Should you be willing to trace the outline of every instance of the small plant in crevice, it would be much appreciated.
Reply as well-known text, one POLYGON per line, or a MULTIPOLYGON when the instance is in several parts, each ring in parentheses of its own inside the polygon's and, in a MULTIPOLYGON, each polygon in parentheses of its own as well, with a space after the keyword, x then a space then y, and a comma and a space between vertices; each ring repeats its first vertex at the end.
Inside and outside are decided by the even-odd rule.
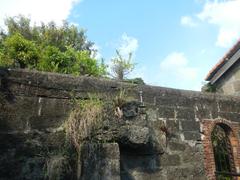
POLYGON ((163 133, 164 133, 166 143, 165 141, 166 148, 168 144, 168 142, 171 138, 171 135, 170 130, 167 126, 165 121, 164 123, 162 120, 160 127, 160 131, 163 133))
POLYGON ((121 89, 117 95, 113 98, 113 102, 114 112, 115 116, 119 118, 119 119, 123 117, 123 113, 122 108, 125 103, 126 105, 126 103, 134 100, 135 99, 128 96, 127 95, 125 89, 121 89))
POLYGON ((169 130, 164 123, 160 128, 160 130, 164 133, 165 133, 166 136, 169 136, 170 135, 170 131, 169 130))
POLYGON ((216 85, 214 85, 209 82, 207 83, 202 87, 202 91, 204 92, 215 93, 217 92, 217 88, 216 85))
POLYGON ((115 110, 114 114, 115 112, 115 114, 118 118, 122 118, 123 114, 122 109, 121 109, 123 105, 126 101, 126 99, 125 90, 120 90, 119 94, 113 99, 113 103, 115 110))

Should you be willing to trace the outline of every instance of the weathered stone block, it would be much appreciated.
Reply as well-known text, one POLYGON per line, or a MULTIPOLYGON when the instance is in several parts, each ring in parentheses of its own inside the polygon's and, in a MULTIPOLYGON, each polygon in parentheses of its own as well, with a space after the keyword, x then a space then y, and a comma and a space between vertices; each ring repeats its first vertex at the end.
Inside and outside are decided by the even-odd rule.
POLYGON ((187 140, 195 140, 196 141, 197 140, 201 140, 201 136, 199 132, 194 132, 186 131, 188 132, 183 132, 184 136, 184 139, 187 140))
POLYGON ((159 171, 161 166, 160 161, 160 155, 148 154, 145 155, 141 154, 134 154, 133 152, 129 152, 125 150, 126 151, 121 151, 121 173, 126 173, 126 172, 130 173, 134 171, 138 171, 139 173, 144 172, 157 172, 159 171))
POLYGON ((132 146, 143 146, 150 142, 150 132, 148 127, 144 127, 132 125, 133 126, 129 127, 129 134, 128 138, 129 144, 132 144, 132 146))
POLYGON ((204 160, 203 152, 190 149, 191 148, 188 148, 182 153, 181 158, 182 156, 182 161, 185 163, 194 163, 196 162, 200 164, 202 163, 203 165, 203 158, 204 160))
POLYGON ((146 113, 149 121, 156 121, 158 118, 158 111, 154 108, 150 108, 152 109, 148 109, 146 113))
POLYGON ((174 118, 174 108, 164 107, 165 106, 162 106, 158 107, 158 117, 163 118, 174 118))
MULTIPOLYGON (((233 85, 234 92, 239 92, 240 90, 240 81, 238 80, 239 81, 235 81, 232 83, 233 85)), ((233 94, 234 94, 234 93, 233 92, 233 94)))
POLYGON ((200 130, 200 126, 199 122, 193 121, 181 121, 180 124, 181 122, 182 130, 185 131, 199 131, 200 130))
POLYGON ((167 173, 167 179, 170 180, 176 180, 176 178, 177 176, 177 179, 182 180, 189 179, 193 179, 193 174, 192 176, 189 172, 189 169, 188 168, 184 168, 178 167, 180 168, 173 168, 168 170, 167 173))
POLYGON ((192 120, 192 122, 195 118, 195 114, 193 109, 185 108, 180 108, 176 109, 176 117, 177 119, 192 120))
POLYGON ((222 90, 224 94, 229 95, 234 94, 235 90, 234 89, 233 83, 231 82, 227 82, 229 83, 224 84, 221 86, 221 90, 222 90))
POLYGON ((137 116, 139 112, 139 108, 140 104, 141 103, 134 101, 126 103, 122 106, 123 116, 126 118, 130 118, 130 119, 137 116))
POLYGON ((186 147, 183 143, 173 142, 170 141, 168 144, 169 147, 171 151, 184 151, 186 147))
POLYGON ((240 70, 238 69, 234 74, 234 76, 236 80, 240 80, 240 70))
POLYGON ((202 168, 198 166, 192 166, 190 167, 182 167, 172 168, 168 168, 167 173, 167 180, 177 180, 175 179, 182 180, 206 180, 207 178, 205 177, 203 168, 202 168))
POLYGON ((121 180, 167 180, 167 176, 165 174, 164 175, 162 171, 149 173, 146 172, 132 171, 131 174, 123 173, 121 176, 121 180))
POLYGON ((94 180, 98 179, 111 180, 120 180, 120 154, 118 144, 114 143, 108 144, 90 144, 86 145, 83 147, 81 156, 82 160, 82 173, 81 180, 94 180))
POLYGON ((238 113, 240 112, 239 105, 240 105, 239 102, 235 101, 234 100, 233 98, 230 102, 230 100, 224 100, 226 101, 221 100, 218 102, 219 108, 221 112, 233 112, 238 113))
POLYGON ((162 167, 167 166, 179 166, 181 164, 180 160, 180 156, 177 154, 169 155, 171 154, 164 154, 160 156, 160 164, 162 167))
POLYGON ((220 112, 219 115, 219 117, 225 119, 237 122, 240 122, 240 113, 228 112, 220 112))
POLYGON ((166 125, 169 130, 171 134, 176 134, 174 133, 179 132, 180 128, 179 130, 179 121, 177 120, 167 120, 166 123, 166 125))
POLYGON ((174 107, 176 102, 176 99, 178 99, 172 96, 170 97, 163 96, 165 97, 157 97, 156 101, 156 105, 159 106, 165 106, 172 107, 170 106, 174 107))
POLYGON ((71 179, 71 174, 73 173, 68 160, 67 157, 66 157, 62 155, 54 155, 56 156, 51 156, 46 164, 46 175, 49 180, 60 180, 71 179))

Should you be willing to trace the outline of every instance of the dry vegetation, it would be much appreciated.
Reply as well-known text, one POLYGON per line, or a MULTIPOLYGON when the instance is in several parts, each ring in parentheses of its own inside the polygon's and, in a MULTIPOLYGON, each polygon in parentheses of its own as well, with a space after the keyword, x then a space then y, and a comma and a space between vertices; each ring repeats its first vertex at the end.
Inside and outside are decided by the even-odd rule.
POLYGON ((91 139, 92 133, 99 125, 102 120, 103 107, 103 103, 98 99, 95 99, 91 98, 88 100, 83 100, 77 101, 77 104, 71 113, 68 120, 66 124, 66 130, 67 136, 70 140, 70 141, 74 146, 78 152, 80 152, 81 144, 85 142, 83 141, 89 140, 91 139))

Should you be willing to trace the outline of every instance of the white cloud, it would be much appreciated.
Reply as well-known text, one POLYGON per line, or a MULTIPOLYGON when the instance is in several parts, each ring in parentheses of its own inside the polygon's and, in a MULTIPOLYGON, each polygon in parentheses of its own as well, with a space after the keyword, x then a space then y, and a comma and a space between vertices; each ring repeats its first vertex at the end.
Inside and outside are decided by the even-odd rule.
POLYGON ((98 60, 100 60, 102 58, 102 54, 100 52, 101 49, 100 46, 96 45, 98 44, 93 44, 93 47, 92 45, 91 49, 93 52, 92 56, 94 56, 92 57, 98 60))
POLYGON ((138 66, 136 65, 133 71, 129 74, 129 78, 135 78, 140 77, 145 80, 147 79, 147 67, 145 66, 138 66))
POLYGON ((125 32, 121 37, 120 44, 119 42, 119 47, 117 48, 123 56, 128 56, 129 53, 133 53, 133 56, 137 50, 139 45, 138 44, 138 40, 134 37, 128 36, 125 32))
POLYGON ((192 27, 196 27, 198 24, 191 18, 193 17, 188 16, 185 16, 181 17, 181 24, 184 26, 192 27))
POLYGON ((191 89, 194 89, 194 87, 198 87, 198 83, 202 83, 197 81, 198 75, 198 68, 193 67, 189 66, 188 61, 184 54, 185 53, 176 52, 174 52, 170 54, 162 61, 161 61, 160 65, 159 78, 160 82, 159 84, 163 86, 175 87, 182 88, 187 84, 193 84, 193 88, 191 89))
POLYGON ((204 6, 202 12, 197 15, 198 18, 204 22, 206 22, 210 24, 213 24, 219 27, 219 31, 216 43, 217 46, 224 47, 229 47, 235 41, 240 37, 240 0, 216 0, 214 1, 207 1, 204 6))
POLYGON ((69 15, 72 8, 74 4, 75 4, 81 1, 79 0, 1 0, 0 5, 0 26, 3 26, 4 22, 4 19, 8 16, 16 16, 20 14, 30 17, 33 21, 34 22, 38 23, 42 21, 43 22, 55 21, 57 24, 61 24, 62 20, 66 19, 69 15))

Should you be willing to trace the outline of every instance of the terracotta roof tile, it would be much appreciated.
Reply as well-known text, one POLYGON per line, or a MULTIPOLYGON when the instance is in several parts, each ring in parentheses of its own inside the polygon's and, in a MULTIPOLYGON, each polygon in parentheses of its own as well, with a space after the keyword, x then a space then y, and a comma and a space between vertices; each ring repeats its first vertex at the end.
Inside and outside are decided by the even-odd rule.
POLYGON ((235 54, 233 53, 237 53, 235 52, 240 49, 240 38, 235 45, 225 54, 223 58, 219 60, 219 61, 209 72, 205 79, 207 81, 211 80, 211 79, 220 68, 235 54))

